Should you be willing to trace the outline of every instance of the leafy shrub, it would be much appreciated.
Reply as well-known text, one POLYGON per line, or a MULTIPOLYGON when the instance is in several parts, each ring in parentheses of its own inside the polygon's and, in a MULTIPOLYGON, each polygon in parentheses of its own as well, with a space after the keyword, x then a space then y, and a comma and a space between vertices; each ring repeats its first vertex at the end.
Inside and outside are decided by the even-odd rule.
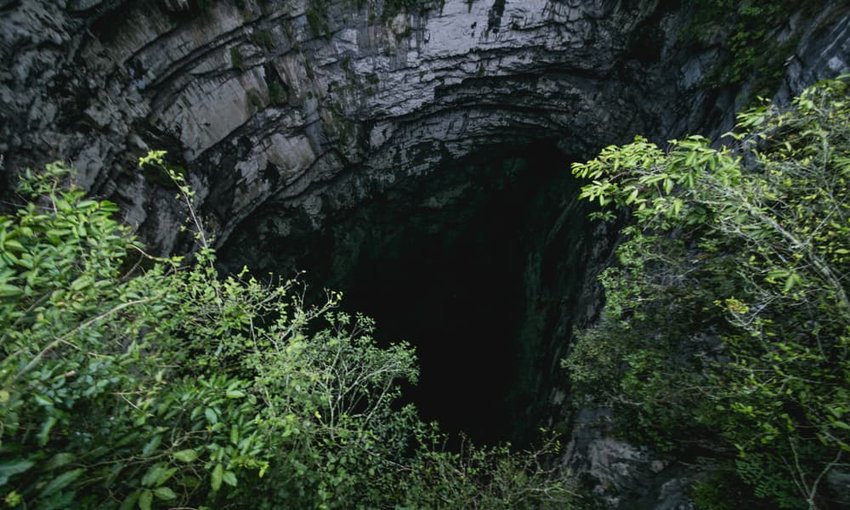
MULTIPOLYGON (((693 137, 674 142, 667 153, 639 136, 632 145, 605 148, 595 160, 574 166, 574 174, 593 181, 582 189, 582 198, 628 209, 635 222, 623 231, 627 240, 618 248, 619 263, 602 277, 609 298, 600 325, 582 334, 564 365, 571 370, 575 388, 590 397, 619 407, 626 427, 657 446, 686 455, 695 448, 721 462, 734 460, 738 481, 750 487, 753 498, 767 498, 775 508, 828 507, 830 498, 821 481, 844 460, 850 447, 850 360, 850 302, 847 297, 850 260, 850 111, 848 76, 809 88, 785 111, 769 104, 740 116, 734 147, 712 148, 705 138, 693 137)), ((718 509, 725 503, 702 491, 718 509)), ((740 508, 741 500, 728 499, 728 503, 740 508)), ((611 218, 609 210, 597 216, 611 218)))
POLYGON ((30 201, 14 215, 0 217, 0 495, 8 507, 49 508, 151 508, 157 506, 211 508, 388 508, 404 502, 413 508, 441 507, 440 499, 480 498, 488 508, 511 507, 516 500, 535 506, 569 497, 562 475, 539 466, 539 455, 475 449, 462 455, 439 451, 440 434, 419 420, 413 407, 398 405, 399 381, 415 382, 418 375, 414 350, 404 342, 380 349, 372 338, 373 321, 336 311, 340 296, 332 292, 322 304, 306 305, 298 282, 262 282, 244 272, 221 278, 215 269, 215 255, 192 207, 193 197, 181 174, 164 162, 164 153, 152 153, 141 162, 167 174, 175 185, 200 244, 193 261, 148 257, 126 228, 112 218, 117 208, 110 203, 86 199, 82 191, 69 185, 71 169, 55 163, 23 180, 21 191, 30 201))

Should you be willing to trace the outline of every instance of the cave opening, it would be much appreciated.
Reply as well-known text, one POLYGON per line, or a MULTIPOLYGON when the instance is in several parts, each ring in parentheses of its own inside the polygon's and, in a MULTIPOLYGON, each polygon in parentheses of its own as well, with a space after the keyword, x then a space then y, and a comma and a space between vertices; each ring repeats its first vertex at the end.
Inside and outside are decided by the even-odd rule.
MULTIPOLYGON (((382 344, 404 340, 416 347, 420 370, 419 383, 405 388, 405 401, 414 403, 425 420, 437 420, 444 431, 457 438, 461 432, 479 444, 494 444, 508 440, 519 446, 533 438, 543 418, 554 414, 546 409, 554 381, 560 377, 558 361, 566 346, 576 314, 587 301, 582 298, 594 247, 600 246, 584 204, 577 201, 579 186, 569 173, 570 157, 552 140, 524 144, 485 146, 465 157, 446 162, 426 175, 403 179, 358 206, 329 214, 319 230, 290 229, 285 237, 267 242, 261 250, 275 254, 273 272, 285 276, 297 270, 306 272, 305 280, 315 289, 330 288, 344 292, 343 309, 368 315, 377 321, 376 339, 382 344)), ((224 251, 225 258, 238 258, 246 243, 237 242, 224 251)))
MULTIPOLYGON (((518 377, 519 342, 525 303, 523 273, 528 246, 529 203, 567 169, 566 160, 560 152, 539 144, 525 155, 503 153, 487 162, 485 167, 469 175, 469 180, 442 193, 455 196, 432 195, 424 201, 425 211, 406 217, 405 225, 377 243, 382 248, 367 250, 352 269, 350 284, 346 286, 346 306, 376 318, 381 339, 404 339, 416 346, 421 370, 420 381, 406 392, 425 418, 437 420, 447 432, 467 434, 478 442, 491 443, 512 436, 514 385, 518 377)), ((470 158, 460 163, 474 167, 481 165, 470 158)), ((437 172, 457 172, 458 168, 443 168, 437 172)))

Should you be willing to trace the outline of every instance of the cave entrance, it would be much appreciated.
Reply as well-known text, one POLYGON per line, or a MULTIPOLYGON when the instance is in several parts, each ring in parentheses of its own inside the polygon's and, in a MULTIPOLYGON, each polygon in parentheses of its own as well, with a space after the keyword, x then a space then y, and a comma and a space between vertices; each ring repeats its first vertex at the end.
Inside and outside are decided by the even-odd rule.
POLYGON ((446 432, 467 434, 477 444, 493 444, 506 439, 520 445, 535 435, 543 417, 552 417, 549 400, 554 380, 559 377, 558 359, 563 355, 577 310, 584 310, 583 292, 595 244, 592 224, 586 220, 586 205, 577 202, 578 186, 569 173, 569 158, 551 141, 514 146, 487 146, 460 160, 452 160, 424 176, 401 179, 383 193, 353 208, 330 213, 319 231, 289 232, 276 244, 267 242, 262 251, 278 254, 273 271, 285 276, 295 269, 306 271, 310 286, 344 291, 343 308, 373 317, 377 323, 376 337, 379 342, 409 341, 416 349, 421 370, 418 384, 405 390, 406 400, 414 402, 425 420, 437 420, 446 432))
POLYGON ((431 179, 438 188, 413 202, 417 205, 394 219, 401 223, 363 252, 351 274, 351 283, 346 288, 346 306, 376 318, 381 339, 404 339, 416 346, 421 372, 419 383, 407 391, 425 419, 438 420, 445 430, 456 434, 462 431, 478 442, 493 443, 511 436, 514 421, 512 392, 518 379, 519 337, 525 310, 524 273, 528 248, 530 209, 533 198, 567 171, 566 159, 555 150, 534 150, 525 157, 503 153, 487 162, 471 158, 439 170, 431 179), (459 169, 466 165, 472 172, 459 169))

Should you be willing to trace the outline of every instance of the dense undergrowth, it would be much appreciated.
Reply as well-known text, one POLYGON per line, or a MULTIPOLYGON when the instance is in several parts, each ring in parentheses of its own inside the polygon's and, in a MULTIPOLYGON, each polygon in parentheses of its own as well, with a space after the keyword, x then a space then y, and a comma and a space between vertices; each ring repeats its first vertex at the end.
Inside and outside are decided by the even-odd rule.
MULTIPOLYGON (((674 142, 667 153, 641 137, 628 146, 606 148, 595 160, 574 166, 574 174, 593 181, 582 190, 582 198, 627 211, 632 221, 617 252, 619 262, 602 274, 608 302, 597 326, 583 332, 564 364, 569 369, 577 403, 595 402, 615 406, 623 435, 702 466, 703 475, 692 494, 701 509, 764 508, 842 508, 840 478, 850 467, 850 199, 850 76, 810 87, 785 110, 769 104, 741 115, 731 144, 715 150, 705 138, 693 137, 674 142)), ((615 214, 610 209, 600 216, 611 220, 615 214)))
POLYGON ((565 478, 543 463, 558 447, 552 439, 536 452, 514 453, 506 446, 445 451, 437 426, 421 422, 412 406, 399 406, 399 382, 417 380, 416 354, 405 342, 380 349, 372 339, 373 321, 336 312, 340 296, 331 292, 326 301, 312 306, 303 302, 303 286, 297 282, 262 282, 244 273, 221 278, 214 267, 215 256, 193 212, 191 190, 158 153, 151 153, 142 163, 169 176, 186 207, 200 247, 192 261, 154 258, 114 219, 115 205, 90 199, 69 183, 73 172, 59 163, 24 178, 20 189, 27 202, 15 215, 0 217, 0 506, 8 508, 458 508, 563 508, 572 498, 565 478))

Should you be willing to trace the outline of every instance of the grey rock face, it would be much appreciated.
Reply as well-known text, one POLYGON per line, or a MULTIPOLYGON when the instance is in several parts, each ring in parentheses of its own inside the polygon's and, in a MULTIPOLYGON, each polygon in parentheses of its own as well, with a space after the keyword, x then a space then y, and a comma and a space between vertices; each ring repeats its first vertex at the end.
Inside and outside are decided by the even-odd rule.
POLYGON ((582 478, 591 486, 593 494, 609 508, 628 510, 642 509, 665 510, 696 510, 688 495, 691 486, 699 477, 699 469, 695 466, 685 466, 670 458, 662 458, 650 450, 611 437, 613 416, 610 409, 600 408, 583 408, 573 418, 573 429, 564 459, 565 466, 582 478))
MULTIPOLYGON (((186 215, 160 177, 137 169, 135 159, 150 149, 165 149, 187 169, 203 219, 220 246, 240 251, 241 260, 271 268, 280 254, 261 248, 284 242, 291 233, 320 229, 343 212, 406 181, 427 175, 448 161, 459 160, 483 145, 508 145, 556 139, 565 154, 584 159, 606 144, 625 142, 639 132, 659 142, 693 131, 715 136, 731 128, 735 111, 748 100, 748 86, 713 89, 710 79, 722 62, 719 48, 692 49, 681 44, 680 33, 690 14, 679 2, 618 0, 446 0, 426 9, 384 15, 382 0, 218 0, 202 11, 190 0, 0 0, 0 149, 4 185, 9 188, 19 170, 55 159, 68 159, 79 171, 80 183, 96 195, 118 201, 126 218, 157 253, 170 253, 190 248, 178 229, 186 215)), ((778 98, 785 100, 815 80, 850 69, 850 8, 843 2, 823 1, 815 20, 794 17, 776 38, 795 40, 778 98)), ((667 470, 644 452, 606 438, 605 426, 578 427, 567 463, 577 472, 591 473, 600 484, 628 492, 641 473, 667 470)), ((662 508, 676 508, 681 490, 658 475, 640 497, 662 508)), ((599 298, 587 284, 569 312, 585 309, 586 321, 593 317, 599 298)), ((449 189, 420 199, 436 207, 456 200, 449 189)), ((550 362, 560 356, 564 344, 547 347, 550 362)), ((543 278, 530 260, 529 282, 543 278)), ((552 394, 552 406, 559 405, 564 395, 552 394)), ((567 329, 572 323, 560 321, 555 329, 567 329)), ((605 260, 605 253, 594 253, 593 260, 605 260)))
MULTIPOLYGON (((709 94, 704 83, 717 60, 712 50, 693 55, 675 46, 685 12, 670 11, 658 2, 525 0, 504 2, 449 0, 431 9, 382 17, 382 2, 364 2, 359 10, 346 1, 216 1, 205 12, 193 8, 195 2, 110 0, 51 1, 23 0, 2 3, 0 50, 4 64, 0 78, 0 151, 4 156, 7 186, 16 170, 56 158, 69 159, 79 170, 81 183, 95 194, 111 197, 122 205, 128 221, 160 252, 175 251, 181 214, 154 177, 140 173, 134 159, 149 148, 166 148, 189 169, 200 207, 220 244, 259 206, 274 204, 274 209, 301 208, 319 225, 325 208, 354 203, 404 177, 429 172, 443 159, 464 156, 484 138, 495 143, 550 138, 559 139, 567 152, 587 156, 604 144, 623 141, 639 131, 662 141, 688 130, 714 131, 728 126, 736 105, 733 91, 709 94)), ((790 68, 787 90, 794 92, 817 76, 846 68, 847 10, 832 5, 808 31, 790 68)))

